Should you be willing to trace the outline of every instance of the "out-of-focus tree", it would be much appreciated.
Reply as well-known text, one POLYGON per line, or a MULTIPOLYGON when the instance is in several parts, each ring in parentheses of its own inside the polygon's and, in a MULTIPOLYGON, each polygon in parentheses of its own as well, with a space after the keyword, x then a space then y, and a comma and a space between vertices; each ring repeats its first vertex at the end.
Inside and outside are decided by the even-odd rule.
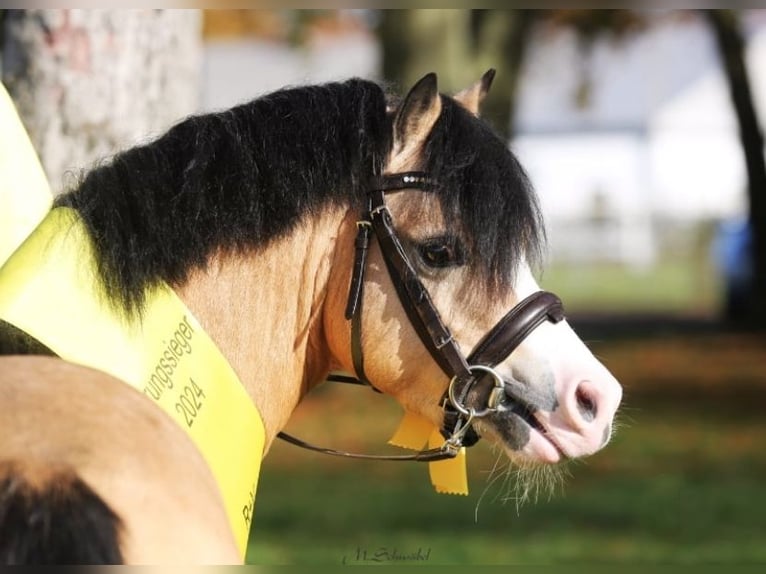
POLYGON ((728 82, 731 98, 738 122, 740 139, 744 154, 748 182, 749 216, 750 230, 752 235, 751 252, 753 279, 748 300, 744 301, 746 311, 736 318, 756 326, 766 326, 766 162, 764 158, 764 138, 753 100, 749 76, 745 63, 744 52, 744 41, 738 14, 732 10, 704 10, 718 43, 719 53, 728 82))
POLYGON ((409 10, 380 10, 379 32, 383 54, 383 77, 405 90, 427 72, 435 71, 439 74, 440 89, 445 92, 456 92, 475 82, 490 68, 498 69, 494 84, 482 106, 482 115, 501 133, 508 135, 511 131, 517 81, 532 23, 537 16, 534 10, 440 10, 413 9, 409 10))
MULTIPOLYGON (((569 29, 575 32, 583 60, 587 61, 596 39, 608 38, 614 41, 623 40, 629 36, 644 30, 648 24, 647 19, 640 13, 632 10, 622 9, 599 10, 579 9, 559 9, 542 11, 541 20, 554 27, 569 29)), ((581 71, 578 88, 574 95, 576 103, 581 107, 587 107, 590 103, 592 80, 588 73, 588 69, 585 65, 581 71)))
POLYGON ((59 192, 67 185, 66 172, 77 174, 93 162, 143 138, 162 131, 175 121, 197 109, 200 90, 201 57, 201 16, 198 10, 37 10, 4 10, 2 22, 2 80, 15 102, 37 151, 54 191, 59 192))
MULTIPOLYGON (((517 87, 531 31, 537 22, 576 30, 582 51, 587 52, 597 38, 606 35, 621 38, 644 27, 645 19, 637 12, 629 10, 577 10, 571 9, 549 10, 506 9, 442 10, 412 9, 408 10, 382 10, 379 29, 383 54, 383 77, 407 87, 428 71, 438 71, 443 91, 457 91, 475 81, 490 67, 498 68, 493 87, 482 107, 482 113, 500 133, 508 136, 512 133, 517 87)), ((586 105, 590 86, 589 78, 583 76, 576 98, 581 104, 586 105)))

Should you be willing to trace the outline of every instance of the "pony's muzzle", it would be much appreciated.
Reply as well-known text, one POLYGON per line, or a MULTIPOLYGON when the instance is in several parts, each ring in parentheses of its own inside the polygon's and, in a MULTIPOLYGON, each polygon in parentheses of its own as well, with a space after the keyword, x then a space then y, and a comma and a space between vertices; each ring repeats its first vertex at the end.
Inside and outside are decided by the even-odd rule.
POLYGON ((610 372, 592 356, 586 356, 577 361, 569 355, 568 360, 563 360, 553 367, 557 390, 557 404, 553 411, 538 413, 538 418, 553 438, 569 456, 584 456, 595 453, 610 440, 613 421, 622 398, 622 387, 610 372))
POLYGON ((597 381, 589 378, 577 380, 565 387, 559 409, 551 415, 551 423, 562 422, 578 436, 576 441, 581 451, 578 455, 590 454, 605 446, 611 436, 612 422, 621 399, 622 392, 621 387, 608 373, 607 377, 597 381))

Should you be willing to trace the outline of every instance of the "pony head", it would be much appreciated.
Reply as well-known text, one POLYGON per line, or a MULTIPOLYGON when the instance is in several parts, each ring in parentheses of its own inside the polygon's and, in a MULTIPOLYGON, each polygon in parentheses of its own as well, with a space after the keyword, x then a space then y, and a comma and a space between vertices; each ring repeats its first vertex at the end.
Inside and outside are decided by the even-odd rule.
POLYGON ((532 271, 542 263, 544 232, 536 198, 526 174, 506 144, 479 116, 479 106, 495 74, 491 70, 478 82, 453 97, 438 93, 436 75, 424 76, 390 112, 390 146, 383 175, 418 173, 398 180, 393 193, 385 193, 370 212, 384 211, 396 239, 395 256, 407 262, 397 276, 380 238, 371 242, 363 277, 358 342, 347 322, 340 321, 349 279, 348 273, 335 278, 326 312, 326 324, 331 350, 339 367, 362 376, 381 391, 393 396, 405 409, 423 416, 443 428, 447 396, 477 433, 501 445, 509 457, 516 462, 552 463, 592 454, 609 442, 622 388, 564 320, 543 321, 504 354, 485 377, 484 369, 461 387, 461 398, 455 402, 452 392, 457 378, 444 363, 422 332, 432 329, 413 320, 413 309, 427 299, 452 337, 449 344, 465 357, 499 325, 509 321, 509 311, 540 290, 532 271), (405 292, 415 290, 421 302, 407 303, 405 292), (356 345, 363 358, 363 372, 351 349, 356 345))

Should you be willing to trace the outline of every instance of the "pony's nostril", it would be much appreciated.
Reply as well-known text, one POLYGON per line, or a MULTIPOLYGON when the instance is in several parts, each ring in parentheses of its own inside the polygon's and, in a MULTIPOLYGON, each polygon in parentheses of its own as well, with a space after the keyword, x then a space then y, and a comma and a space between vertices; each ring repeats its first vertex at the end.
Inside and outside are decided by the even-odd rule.
POLYGON ((576 401, 578 410, 583 419, 587 422, 592 422, 595 418, 597 414, 597 405, 595 400, 587 390, 581 384, 576 391, 576 401))

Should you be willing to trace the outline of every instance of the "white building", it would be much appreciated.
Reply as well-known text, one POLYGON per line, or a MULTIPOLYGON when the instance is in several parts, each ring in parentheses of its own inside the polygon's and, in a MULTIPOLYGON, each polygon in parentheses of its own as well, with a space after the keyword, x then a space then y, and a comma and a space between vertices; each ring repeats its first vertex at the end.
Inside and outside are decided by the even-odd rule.
MULTIPOLYGON (((520 87, 517 136, 512 143, 540 195, 548 224, 552 257, 569 260, 611 259, 641 267, 651 264, 659 250, 659 230, 663 224, 686 225, 694 221, 743 217, 746 211, 746 176, 736 120, 713 36, 706 22, 697 17, 674 18, 661 13, 649 29, 618 42, 606 38, 596 42, 587 56, 578 50, 576 37, 569 31, 541 29, 534 34, 520 87), (589 105, 579 108, 575 95, 584 77, 589 81, 589 105)), ((746 20, 748 65, 760 119, 766 117, 766 11, 748 11, 746 20)))

